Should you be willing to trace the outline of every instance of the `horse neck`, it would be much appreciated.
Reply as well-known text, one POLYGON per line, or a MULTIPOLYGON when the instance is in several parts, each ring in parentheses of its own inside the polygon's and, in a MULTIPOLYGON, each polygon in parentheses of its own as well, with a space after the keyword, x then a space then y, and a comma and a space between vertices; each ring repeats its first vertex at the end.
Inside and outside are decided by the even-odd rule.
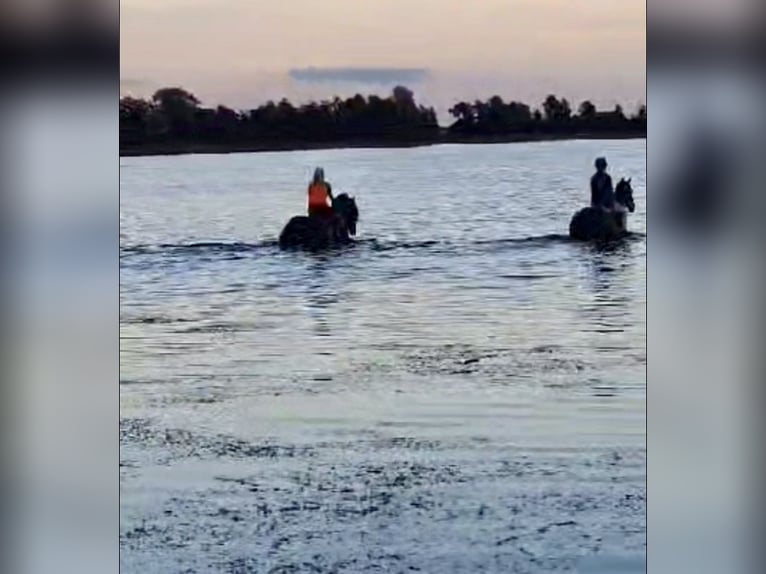
POLYGON ((615 198, 613 206, 613 212, 622 214, 626 215, 630 211, 629 210, 626 205, 622 203, 622 202, 615 198))
POLYGON ((338 201, 334 206, 336 209, 336 213, 343 218, 344 221, 346 221, 350 218, 353 207, 351 203, 346 201, 338 201))
POLYGON ((627 207, 619 201, 615 200, 613 206, 612 212, 615 219, 619 227, 623 230, 627 228, 627 218, 629 211, 627 207))

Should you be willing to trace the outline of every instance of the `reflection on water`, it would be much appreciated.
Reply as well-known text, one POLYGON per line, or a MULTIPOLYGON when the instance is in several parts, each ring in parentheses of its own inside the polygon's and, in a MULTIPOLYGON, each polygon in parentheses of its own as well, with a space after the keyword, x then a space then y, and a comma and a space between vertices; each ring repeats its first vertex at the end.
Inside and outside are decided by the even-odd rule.
POLYGON ((315 335, 327 337, 331 335, 330 327, 326 317, 331 307, 340 301, 337 294, 325 292, 320 285, 310 287, 307 297, 307 304, 306 309, 308 313, 315 321, 313 327, 315 335))
POLYGON ((619 333, 631 327, 636 318, 627 312, 633 305, 640 308, 645 306, 645 285, 640 276, 635 276, 634 253, 634 241, 624 241, 613 245, 593 247, 584 259, 587 269, 587 285, 593 294, 592 301, 582 306, 582 313, 595 332, 602 333, 619 333))

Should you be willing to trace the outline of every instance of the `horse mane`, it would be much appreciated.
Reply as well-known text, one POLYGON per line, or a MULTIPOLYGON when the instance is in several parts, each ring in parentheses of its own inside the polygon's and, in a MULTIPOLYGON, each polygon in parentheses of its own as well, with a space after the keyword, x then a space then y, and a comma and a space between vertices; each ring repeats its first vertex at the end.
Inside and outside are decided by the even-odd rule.
POLYGON ((340 205, 351 206, 352 210, 356 210, 356 206, 355 197, 350 196, 345 192, 335 196, 333 203, 337 202, 339 206, 340 205))
POLYGON ((350 227, 352 234, 355 234, 355 229, 359 216, 358 208, 354 197, 350 196, 346 193, 342 193, 334 197, 333 206, 337 214, 342 216, 350 227))

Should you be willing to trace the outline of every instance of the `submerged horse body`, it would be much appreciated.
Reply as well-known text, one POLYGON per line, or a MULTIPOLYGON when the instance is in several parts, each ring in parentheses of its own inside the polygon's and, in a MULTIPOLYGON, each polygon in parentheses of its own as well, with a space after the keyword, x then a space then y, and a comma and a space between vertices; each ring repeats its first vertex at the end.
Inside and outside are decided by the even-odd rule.
POLYGON ((635 206, 632 193, 631 180, 622 178, 615 188, 613 205, 611 209, 606 209, 600 206, 592 206, 581 209, 572 217, 569 229, 569 234, 572 239, 585 240, 609 241, 621 238, 627 235, 627 214, 634 212, 635 206))
POLYGON ((279 245, 283 248, 303 248, 313 250, 325 249, 349 243, 356 234, 356 227, 359 215, 355 199, 344 193, 332 199, 332 212, 327 214, 304 216, 295 216, 289 221, 279 236, 279 245))

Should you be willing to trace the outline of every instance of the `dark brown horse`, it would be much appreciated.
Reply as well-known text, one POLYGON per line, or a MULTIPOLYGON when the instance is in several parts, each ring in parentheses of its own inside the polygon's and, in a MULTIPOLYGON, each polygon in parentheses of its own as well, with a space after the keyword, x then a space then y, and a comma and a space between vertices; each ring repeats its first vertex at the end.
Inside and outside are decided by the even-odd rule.
POLYGON ((621 238, 627 235, 627 214, 634 212, 635 207, 630 179, 622 178, 615 188, 614 201, 614 207, 610 210, 606 210, 600 207, 587 207, 580 210, 572 217, 569 228, 569 236, 574 239, 588 241, 609 241, 621 238))
POLYGON ((356 232, 356 228, 359 216, 358 209, 354 198, 343 193, 333 199, 333 216, 296 216, 290 219, 279 236, 279 245, 283 248, 300 248, 312 250, 320 250, 350 243, 356 232))

